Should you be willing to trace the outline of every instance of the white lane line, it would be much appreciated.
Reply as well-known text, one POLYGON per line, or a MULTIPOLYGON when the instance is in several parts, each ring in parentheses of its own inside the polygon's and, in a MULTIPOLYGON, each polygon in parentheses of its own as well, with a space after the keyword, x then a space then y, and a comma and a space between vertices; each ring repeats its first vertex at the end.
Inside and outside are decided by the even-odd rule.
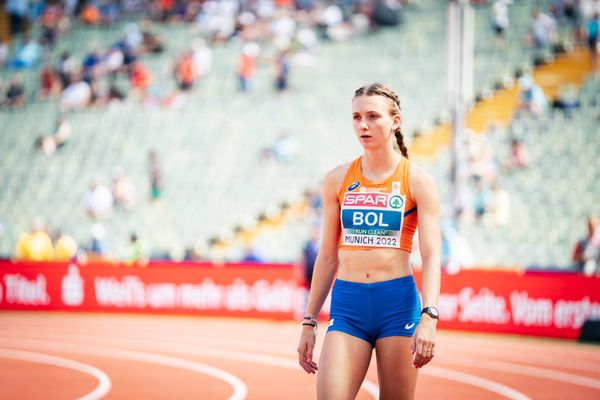
MULTIPOLYGON (((209 335, 211 334, 220 335, 222 340, 236 340, 236 337, 229 337, 223 333, 223 325, 227 326, 231 332, 236 332, 244 328, 246 333, 250 333, 242 323, 232 324, 226 319, 222 321, 214 321, 221 323, 221 326, 213 322, 209 325, 203 319, 199 319, 194 323, 188 323, 184 324, 179 321, 145 320, 117 321, 113 322, 108 320, 73 320, 71 316, 71 319, 65 318, 58 318, 55 320, 41 321, 37 320, 19 321, 18 325, 13 325, 9 327, 9 331, 20 330, 28 330, 35 331, 41 329, 47 329, 50 327, 65 330, 72 333, 76 331, 84 331, 99 332, 99 330, 104 330, 111 333, 123 331, 129 331, 138 334, 141 330, 155 332, 167 332, 171 335, 175 332, 180 332, 201 331, 209 335), (162 328, 167 325, 169 328, 162 328)), ((289 338, 284 334, 278 332, 277 338, 271 338, 269 344, 287 345, 289 338)), ((287 322, 281 323, 284 328, 289 327, 287 322)), ((289 330, 295 334, 299 334, 300 330, 289 330)), ((3 319, 3 315, 0 313, 0 323, 3 319)), ((8 326, 8 323, 2 323, 1 326, 8 326)), ((114 317, 121 317, 117 313, 114 317)), ((257 327, 252 324, 251 329, 257 327)))
POLYGON ((440 378, 464 383, 468 385, 479 387, 485 390, 493 392, 513 400, 531 400, 528 396, 523 393, 501 384, 497 382, 466 373, 455 371, 433 366, 426 366, 419 372, 424 374, 434 376, 440 378))
MULTIPOLYGON (((161 340, 118 338, 96 336, 96 338, 112 346, 135 346, 136 350, 155 349, 158 344, 163 351, 178 354, 202 356, 246 362, 257 363, 295 370, 300 370, 297 361, 292 359, 259 353, 215 348, 200 347, 200 345, 187 343, 183 344, 167 342, 161 340)), ((531 400, 528 396, 523 393, 494 381, 473 375, 432 366, 428 366, 420 371, 422 373, 474 386, 503 396, 513 400, 531 400)), ((379 386, 366 378, 361 387, 375 399, 379 398, 379 386)), ((63 339, 74 340, 81 340, 82 337, 74 335, 61 335, 63 339)), ((85 337, 84 340, 93 338, 85 337)))
POLYGON ((545 379, 564 382, 575 385, 590 387, 596 389, 600 389, 600 380, 563 372, 555 371, 549 369, 522 365, 514 363, 498 361, 478 361, 480 360, 468 361, 450 360, 445 362, 451 364, 468 366, 509 373, 530 376, 545 379))
POLYGON ((530 354, 535 356, 542 355, 547 356, 551 351, 553 356, 584 357, 585 361, 600 363, 600 357, 586 358, 593 355, 594 345, 584 343, 580 343, 574 340, 555 339, 544 337, 519 336, 500 334, 472 333, 473 339, 468 342, 467 335, 464 336, 464 343, 461 339, 455 340, 461 336, 457 336, 451 334, 454 332, 444 331, 449 334, 445 336, 446 341, 444 346, 453 347, 465 347, 465 341, 469 343, 468 348, 478 348, 487 349, 492 348, 504 351, 504 347, 509 347, 510 351, 530 354))
MULTIPOLYGON (((135 346, 137 350, 155 349, 158 347, 163 351, 176 354, 205 356, 213 358, 255 363, 289 369, 301 372, 300 366, 297 361, 292 359, 259 353, 236 351, 211 347, 201 347, 197 345, 171 343, 170 341, 166 341, 146 339, 133 339, 102 337, 98 336, 97 339, 112 346, 135 346), (146 343, 145 347, 142 343, 146 343)), ((12 345, 41 346, 43 347, 43 343, 48 343, 51 347, 60 344, 67 344, 79 347, 85 348, 89 345, 81 343, 73 344, 72 340, 81 340, 82 337, 71 335, 61 335, 61 339, 66 339, 70 342, 64 342, 55 340, 19 339, 0 338, 0 342, 7 342, 12 345)), ((366 378, 361 387, 361 388, 375 399, 379 399, 379 390, 377 385, 366 378)), ((111 349, 118 350, 112 347, 106 347, 111 349)), ((95 347, 95 345, 90 345, 90 347, 95 347)), ((131 350, 121 350, 124 351, 133 351, 131 350)))
MULTIPOLYGON (((58 329, 52 329, 52 333, 57 335, 70 334, 76 334, 82 337, 94 337, 103 338, 109 335, 113 338, 127 338, 138 337, 142 331, 146 334, 162 337, 168 337, 175 341, 186 341, 186 343, 198 343, 204 345, 208 342, 212 344, 229 346, 233 345, 237 345, 245 349, 250 346, 253 348, 264 348, 272 353, 279 354, 284 354, 295 353, 296 349, 293 343, 279 344, 268 342, 243 339, 234 339, 213 337, 196 335, 195 330, 187 331, 189 336, 181 335, 181 331, 176 328, 162 329, 153 329, 147 328, 139 329, 126 328, 128 329, 116 328, 107 329, 105 335, 97 329, 87 327, 87 328, 68 329, 61 327, 58 329), (121 333, 125 336, 116 336, 121 333)), ((21 337, 22 332, 16 331, 13 329, 4 329, 0 328, 0 338, 5 337, 21 337)), ((26 332, 35 335, 42 327, 32 327, 26 332)))
POLYGON ((375 399, 379 399, 379 389, 378 385, 369 380, 365 378, 361 386, 362 389, 368 393, 375 399))
MULTIPOLYGON (((426 365, 419 373, 465 384, 471 386, 477 387, 484 390, 499 394, 512 400, 532 400, 529 396, 510 387, 491 380, 470 374, 430 365, 426 365)), ((372 366, 374 361, 370 362, 372 366)))
POLYGON ((68 359, 40 353, 4 348, 0 348, 0 358, 8 358, 56 366, 81 372, 95 377, 99 382, 98 386, 91 392, 77 399, 80 400, 93 400, 100 399, 110 392, 112 386, 111 381, 108 375, 102 371, 90 365, 68 359))
POLYGON ((233 394, 227 399, 232 400, 242 400, 246 398, 247 394, 247 387, 239 378, 228 372, 206 364, 191 361, 163 355, 151 353, 100 346, 82 345, 59 341, 20 339, 10 339, 2 338, 2 342, 17 343, 18 346, 23 343, 47 350, 78 354, 82 354, 144 362, 162 365, 192 371, 211 376, 224 381, 233 387, 233 394))
MULTIPOLYGON (((467 350, 464 345, 450 344, 443 343, 443 348, 449 348, 450 352, 460 352, 463 356, 470 355, 465 352, 471 352, 480 358, 484 355, 490 355, 493 357, 500 357, 501 361, 510 362, 517 362, 528 364, 536 364, 541 366, 566 368, 586 372, 600 371, 600 362, 597 362, 588 360, 566 359, 567 354, 560 354, 556 356, 548 356, 547 351, 544 355, 540 354, 523 353, 523 350, 509 349, 511 348, 501 349, 491 348, 488 346, 469 345, 467 350)), ((444 349, 444 356, 446 356, 446 350, 444 349)))
MULTIPOLYGON (((195 355, 249 362, 254 362, 273 366, 298 370, 297 361, 287 358, 253 352, 228 350, 224 349, 208 348, 201 343, 192 342, 186 341, 185 345, 175 345, 171 342, 165 342, 160 340, 144 339, 137 339, 118 337, 110 337, 99 335, 94 335, 90 333, 85 335, 84 339, 96 339, 114 346, 137 346, 138 349, 154 349, 157 343, 160 343, 162 350, 179 354, 184 354, 195 355), (143 342, 147 346, 142 346, 143 342)), ((453 370, 443 377, 447 379, 454 377, 457 381, 482 388, 494 392, 499 388, 502 390, 512 390, 512 389, 494 382, 475 376, 463 373, 451 374, 453 370)), ((378 385, 366 379, 360 387, 376 399, 379 397, 379 390, 378 385)), ((60 338, 71 340, 81 340, 83 336, 64 334, 60 334, 60 338)), ((264 345, 264 343, 251 341, 238 341, 250 344, 258 343, 264 345)), ((431 365, 421 371, 426 374, 431 365)), ((437 367, 439 375, 444 369, 437 367)), ((197 336, 193 339, 199 339, 197 336)))

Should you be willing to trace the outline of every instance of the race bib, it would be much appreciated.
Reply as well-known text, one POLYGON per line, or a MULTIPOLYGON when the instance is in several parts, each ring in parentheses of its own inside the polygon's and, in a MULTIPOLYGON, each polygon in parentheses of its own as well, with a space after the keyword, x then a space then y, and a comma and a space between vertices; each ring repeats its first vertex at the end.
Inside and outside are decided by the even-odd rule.
POLYGON ((342 237, 342 244, 348 246, 378 247, 385 248, 400 248, 400 237, 402 228, 405 206, 405 196, 395 193, 365 192, 355 193, 351 192, 345 193, 344 199, 341 209, 342 237))

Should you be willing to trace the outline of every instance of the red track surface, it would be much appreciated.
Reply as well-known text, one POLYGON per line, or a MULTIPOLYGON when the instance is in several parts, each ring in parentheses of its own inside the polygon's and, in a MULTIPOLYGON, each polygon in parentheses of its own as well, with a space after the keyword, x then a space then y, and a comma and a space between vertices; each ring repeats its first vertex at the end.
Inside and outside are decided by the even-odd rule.
MULTIPOLYGON (((77 398, 144 399, 242 399, 315 399, 316 378, 305 374, 297 364, 295 350, 298 332, 297 323, 231 319, 156 316, 13 312, 2 312, 0 320, 0 399, 73 399, 77 398)), ((600 399, 600 347, 569 342, 508 336, 471 334, 442 331, 438 333, 437 354, 435 360, 420 371, 416 398, 429 399, 600 399)), ((372 399, 377 394, 377 373, 373 362, 357 399, 372 399)), ((322 332, 319 336, 319 345, 324 337, 322 332)))

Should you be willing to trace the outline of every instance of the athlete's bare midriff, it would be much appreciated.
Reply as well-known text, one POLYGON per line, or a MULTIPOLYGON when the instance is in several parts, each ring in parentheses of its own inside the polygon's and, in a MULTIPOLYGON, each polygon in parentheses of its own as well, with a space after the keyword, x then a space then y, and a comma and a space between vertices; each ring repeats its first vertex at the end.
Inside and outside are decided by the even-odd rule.
POLYGON ((340 260, 337 278, 343 280, 355 282, 366 283, 385 281, 410 275, 412 275, 412 269, 409 262, 409 253, 405 251, 396 249, 373 249, 371 250, 340 250, 340 260))

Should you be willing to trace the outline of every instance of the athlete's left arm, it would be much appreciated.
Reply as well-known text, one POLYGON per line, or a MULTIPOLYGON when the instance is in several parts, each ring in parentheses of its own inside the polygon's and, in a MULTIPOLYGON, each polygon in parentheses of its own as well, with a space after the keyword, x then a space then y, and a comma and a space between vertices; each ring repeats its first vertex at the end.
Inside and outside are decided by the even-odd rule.
MULTIPOLYGON (((422 295, 423 307, 432 306, 437 306, 440 291, 441 269, 441 237, 439 215, 439 194, 434 180, 427 172, 418 166, 411 164, 410 181, 410 189, 412 197, 416 204, 418 212, 418 224, 419 244, 422 261, 421 291, 422 295)), ((414 354, 413 365, 417 368, 424 366, 434 357, 435 335, 437 320, 424 313, 412 339, 412 349, 414 354)))

